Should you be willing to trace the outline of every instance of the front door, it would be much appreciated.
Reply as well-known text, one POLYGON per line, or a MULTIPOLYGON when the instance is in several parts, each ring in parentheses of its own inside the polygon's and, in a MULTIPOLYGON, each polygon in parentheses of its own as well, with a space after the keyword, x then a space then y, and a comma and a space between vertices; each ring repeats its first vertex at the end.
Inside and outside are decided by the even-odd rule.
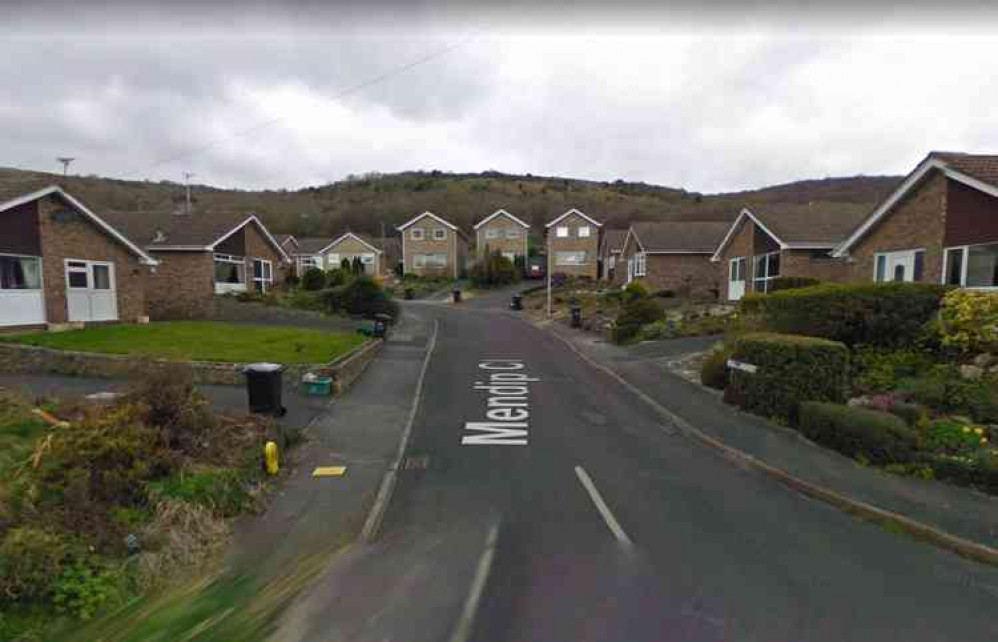
POLYGON ((738 301, 745 295, 745 270, 746 260, 743 256, 729 260, 729 276, 728 299, 731 301, 738 301))
POLYGON ((887 256, 887 280, 899 282, 912 282, 914 277, 915 257, 915 252, 901 252, 891 254, 887 256))
POLYGON ((628 284, 632 282, 634 275, 634 259, 630 257, 627 261, 627 270, 626 283, 628 284))
POLYGON ((77 260, 66 260, 66 287, 68 314, 68 321, 117 321, 118 317, 114 263, 77 260))

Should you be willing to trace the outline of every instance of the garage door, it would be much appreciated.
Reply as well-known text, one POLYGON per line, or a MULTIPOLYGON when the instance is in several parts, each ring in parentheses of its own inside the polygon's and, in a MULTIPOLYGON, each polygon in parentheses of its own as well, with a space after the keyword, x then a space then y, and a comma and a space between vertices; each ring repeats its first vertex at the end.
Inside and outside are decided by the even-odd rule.
POLYGON ((41 276, 41 261, 39 257, 4 255, 0 255, 0 326, 38 325, 46 322, 44 299, 41 276))

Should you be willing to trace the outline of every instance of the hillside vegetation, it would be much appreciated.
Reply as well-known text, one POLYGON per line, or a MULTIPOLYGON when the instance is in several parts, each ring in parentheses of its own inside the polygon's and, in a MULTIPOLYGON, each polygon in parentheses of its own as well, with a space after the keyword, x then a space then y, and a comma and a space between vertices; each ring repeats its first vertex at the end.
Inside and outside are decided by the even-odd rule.
MULTIPOLYGON (((623 227, 634 221, 675 220, 732 220, 743 206, 757 208, 806 206, 850 213, 869 210, 901 180, 891 176, 863 176, 802 181, 737 193, 706 195, 679 189, 623 181, 603 182, 487 172, 476 174, 458 174, 435 171, 392 174, 372 174, 294 191, 281 190, 245 191, 195 185, 192 191, 197 211, 241 211, 258 213, 273 232, 315 236, 331 235, 345 229, 380 236, 382 221, 388 231, 426 209, 442 215, 469 233, 474 223, 500 207, 532 224, 537 231, 546 221, 575 206, 605 223, 608 228, 623 227)), ((183 206, 184 186, 171 182, 128 181, 97 177, 78 177, 0 168, 0 182, 46 179, 60 183, 95 209, 160 211, 183 206)))

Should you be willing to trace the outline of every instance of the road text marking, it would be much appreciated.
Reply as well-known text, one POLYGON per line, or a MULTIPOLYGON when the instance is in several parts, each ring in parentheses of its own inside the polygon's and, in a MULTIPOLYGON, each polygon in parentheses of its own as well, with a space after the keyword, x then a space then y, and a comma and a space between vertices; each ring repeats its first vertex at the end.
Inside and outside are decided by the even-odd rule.
POLYGON ((522 446, 527 445, 529 410, 528 404, 529 384, 540 381, 540 378, 531 377, 520 371, 525 367, 521 360, 502 359, 490 359, 478 364, 479 369, 489 372, 488 381, 476 381, 473 389, 488 392, 485 416, 488 421, 482 422, 465 422, 465 431, 470 432, 462 437, 461 445, 511 445, 522 446))
POLYGON ((626 547, 631 547, 633 544, 616 519, 606 504, 589 476, 581 466, 576 466, 575 471, 579 479, 583 486, 589 494, 601 515, 612 533, 621 544, 626 547))

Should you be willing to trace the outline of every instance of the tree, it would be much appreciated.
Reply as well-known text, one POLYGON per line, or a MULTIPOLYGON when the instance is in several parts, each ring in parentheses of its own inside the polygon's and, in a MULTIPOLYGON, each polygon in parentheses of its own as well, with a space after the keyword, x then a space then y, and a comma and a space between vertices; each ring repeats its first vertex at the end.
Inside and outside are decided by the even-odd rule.
POLYGON ((359 256, 355 256, 352 261, 351 272, 356 276, 364 274, 364 264, 359 256))
POLYGON ((326 274, 320 268, 314 267, 310 267, 303 273, 301 280, 301 287, 305 290, 313 291, 323 289, 326 285, 326 274))

